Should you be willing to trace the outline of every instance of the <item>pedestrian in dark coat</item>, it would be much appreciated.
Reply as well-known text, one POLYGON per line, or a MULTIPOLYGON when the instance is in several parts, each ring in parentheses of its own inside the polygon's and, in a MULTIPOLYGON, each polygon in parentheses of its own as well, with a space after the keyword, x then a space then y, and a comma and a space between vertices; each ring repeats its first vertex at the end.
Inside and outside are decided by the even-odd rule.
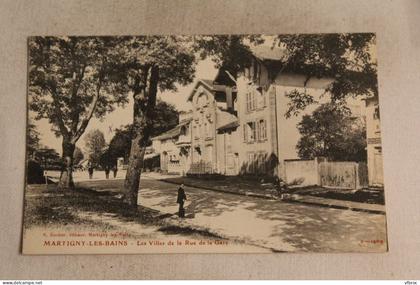
POLYGON ((184 190, 184 186, 182 183, 181 185, 178 189, 177 202, 179 205, 179 210, 178 214, 181 218, 185 217, 185 210, 183 206, 184 206, 184 201, 188 199, 187 198, 184 190))
POLYGON ((110 167, 109 166, 105 166, 104 170, 105 172, 106 179, 109 179, 110 167))
POLYGON ((92 163, 89 162, 88 167, 89 179, 92 179, 93 177, 94 168, 92 163))
POLYGON ((117 166, 114 165, 113 170, 113 177, 116 178, 118 170, 117 166))

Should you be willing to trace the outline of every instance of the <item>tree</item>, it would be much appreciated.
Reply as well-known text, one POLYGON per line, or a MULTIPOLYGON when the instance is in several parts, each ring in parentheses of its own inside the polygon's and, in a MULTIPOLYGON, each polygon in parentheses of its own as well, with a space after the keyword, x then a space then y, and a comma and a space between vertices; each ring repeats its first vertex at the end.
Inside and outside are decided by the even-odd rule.
POLYGON ((62 157, 65 164, 65 169, 60 176, 59 188, 70 188, 74 187, 72 175, 74 159, 73 157, 76 143, 85 131, 92 116, 100 118, 113 109, 115 104, 123 104, 127 102, 126 86, 121 78, 118 54, 115 47, 121 39, 116 37, 31 37, 29 41, 29 108, 36 113, 36 119, 45 118, 49 120, 56 135, 62 137, 62 157))
POLYGON ((40 148, 39 144, 40 140, 39 136, 40 134, 37 130, 35 125, 30 121, 28 119, 27 134, 27 157, 30 158, 34 158, 36 151, 40 148))
POLYGON ((95 129, 86 134, 85 139, 84 137, 86 153, 87 151, 89 161, 94 165, 100 165, 100 163, 101 157, 105 150, 106 146, 104 135, 100 130, 96 129, 95 129))
POLYGON ((84 155, 82 151, 79 147, 76 146, 75 148, 74 155, 74 164, 77 165, 84 159, 84 155))
POLYGON ((115 158, 123 157, 125 162, 129 159, 131 144, 133 137, 133 129, 131 124, 125 126, 115 130, 115 133, 111 140, 109 144, 109 147, 110 155, 115 158))
POLYGON ((101 154, 99 160, 99 164, 102 168, 103 169, 110 169, 114 166, 116 165, 116 160, 113 159, 110 153, 110 152, 109 148, 106 148, 101 154))
POLYGON ((366 133, 364 125, 360 118, 356 118, 352 117, 350 110, 341 105, 330 103, 319 106, 311 115, 304 115, 301 121, 298 125, 298 129, 301 135, 296 147, 300 158, 305 159, 312 159, 316 157, 326 157, 331 160, 336 161, 366 161, 366 133))
MULTIPOLYGON (((281 48, 285 50, 287 55, 287 59, 283 64, 281 71, 293 70, 295 72, 299 72, 307 76, 307 81, 311 78, 333 78, 331 84, 326 88, 325 92, 330 94, 332 102, 339 102, 344 100, 350 96, 354 97, 368 95, 378 96, 377 75, 377 65, 376 58, 372 56, 376 40, 375 34, 369 33, 352 33, 348 34, 308 34, 286 35, 278 35, 274 48, 281 48)), ((315 102, 314 98, 305 88, 303 92, 296 89, 286 94, 291 100, 286 113, 286 117, 297 114, 307 106, 315 102)))
POLYGON ((250 66, 252 56, 252 52, 250 48, 252 44, 257 45, 263 43, 264 39, 260 36, 254 35, 207 35, 203 36, 196 36, 194 47, 200 54, 201 58, 210 57, 215 63, 216 67, 229 72, 231 76, 233 76, 235 80, 239 73, 245 68, 250 66))
POLYGON ((196 61, 191 41, 189 37, 176 36, 142 36, 140 37, 124 37, 124 43, 120 45, 121 49, 120 60, 124 62, 126 74, 125 80, 128 84, 133 96, 134 102, 133 129, 133 138, 131 144, 128 166, 124 187, 124 199, 130 206, 137 206, 137 200, 139 188, 141 172, 145 150, 149 142, 153 127, 153 117, 155 113, 157 90, 176 90, 176 84, 186 85, 192 82, 194 75, 196 61))
POLYGON ((179 115, 174 105, 171 104, 164 101, 158 100, 154 112, 152 122, 153 127, 152 128, 151 137, 157 136, 173 128, 178 125, 179 119, 179 115))
POLYGON ((35 154, 35 160, 44 168, 42 169, 58 170, 62 168, 62 160, 56 150, 54 149, 44 147, 37 150, 35 154))
MULTIPOLYGON (((173 105, 163 101, 158 100, 152 118, 152 127, 151 131, 150 138, 159 135, 175 127, 178 123, 178 113, 173 105)), ((131 142, 133 138, 133 127, 131 123, 119 129, 116 129, 115 134, 111 140, 109 144, 109 150, 111 158, 115 160, 119 157, 123 157, 126 162, 129 157, 131 145, 131 142)), ((150 139, 147 145, 152 144, 150 139)))
MULTIPOLYGON (((280 64, 276 72, 281 73, 290 71, 306 75, 306 84, 310 78, 329 78, 333 79, 324 92, 330 94, 332 102, 339 102, 350 96, 378 95, 377 76, 377 62, 374 53, 376 38, 374 33, 349 33, 347 34, 299 34, 279 35, 275 37, 272 49, 282 49, 285 54, 285 59, 280 64)), ((203 58, 209 56, 215 61, 216 67, 229 72, 235 79, 245 68, 250 66, 252 55, 252 48, 265 42, 268 37, 247 35, 209 35, 209 36, 196 36, 195 47, 200 53, 203 58)), ((305 87, 303 91, 296 89, 285 94, 291 101, 285 114, 286 118, 297 114, 311 104, 317 102, 305 87)))

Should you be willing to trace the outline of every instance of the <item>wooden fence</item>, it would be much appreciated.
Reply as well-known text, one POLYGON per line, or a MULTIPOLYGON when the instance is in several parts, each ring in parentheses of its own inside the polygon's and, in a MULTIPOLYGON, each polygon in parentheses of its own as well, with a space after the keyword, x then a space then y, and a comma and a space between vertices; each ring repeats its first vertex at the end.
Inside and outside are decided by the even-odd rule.
POLYGON ((328 188, 343 189, 360 189, 368 186, 368 175, 366 163, 328 161, 316 159, 314 160, 292 160, 284 161, 282 173, 283 173, 283 178, 289 185, 296 186, 302 186, 317 185, 328 188))

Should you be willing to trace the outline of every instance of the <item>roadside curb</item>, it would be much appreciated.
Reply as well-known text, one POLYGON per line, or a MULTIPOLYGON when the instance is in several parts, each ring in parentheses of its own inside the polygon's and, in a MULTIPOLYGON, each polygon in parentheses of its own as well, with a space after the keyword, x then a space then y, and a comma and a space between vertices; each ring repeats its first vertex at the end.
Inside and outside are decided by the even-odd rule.
MULTIPOLYGON (((343 210, 348 210, 360 212, 364 212, 374 214, 380 214, 385 215, 386 212, 382 210, 367 209, 365 208, 348 206, 338 205, 330 203, 319 203, 312 201, 305 201, 304 196, 297 194, 291 194, 293 195, 291 199, 283 200, 284 202, 293 203, 299 203, 307 205, 324 207, 327 208, 331 208, 343 210)), ((258 198, 270 200, 275 200, 270 196, 262 194, 250 193, 244 193, 236 192, 220 189, 209 187, 203 186, 199 186, 188 183, 182 183, 188 187, 199 188, 212 191, 230 194, 236 195, 253 197, 258 198)), ((176 185, 180 185, 181 183, 164 179, 153 178, 160 181, 176 185)))

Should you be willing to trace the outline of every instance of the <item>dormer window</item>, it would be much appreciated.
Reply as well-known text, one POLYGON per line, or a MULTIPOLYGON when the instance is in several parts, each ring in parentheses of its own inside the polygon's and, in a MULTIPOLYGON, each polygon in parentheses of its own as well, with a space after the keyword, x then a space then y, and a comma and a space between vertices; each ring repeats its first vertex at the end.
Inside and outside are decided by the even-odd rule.
POLYGON ((180 135, 181 135, 185 136, 187 133, 187 127, 186 126, 182 126, 180 130, 180 135))
POLYGON ((373 119, 378 120, 380 119, 380 112, 379 107, 377 104, 374 108, 373 117, 373 119))

